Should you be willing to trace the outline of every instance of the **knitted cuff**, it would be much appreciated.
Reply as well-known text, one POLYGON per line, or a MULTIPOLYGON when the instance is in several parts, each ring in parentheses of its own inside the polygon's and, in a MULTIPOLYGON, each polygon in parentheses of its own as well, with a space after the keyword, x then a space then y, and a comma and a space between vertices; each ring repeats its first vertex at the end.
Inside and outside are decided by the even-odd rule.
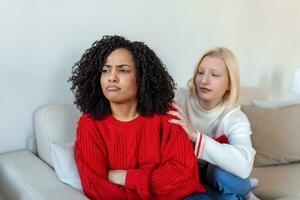
POLYGON ((136 186, 138 181, 139 175, 139 171, 141 170, 134 169, 130 169, 128 170, 127 170, 125 182, 125 187, 129 188, 130 189, 136 190, 136 186))

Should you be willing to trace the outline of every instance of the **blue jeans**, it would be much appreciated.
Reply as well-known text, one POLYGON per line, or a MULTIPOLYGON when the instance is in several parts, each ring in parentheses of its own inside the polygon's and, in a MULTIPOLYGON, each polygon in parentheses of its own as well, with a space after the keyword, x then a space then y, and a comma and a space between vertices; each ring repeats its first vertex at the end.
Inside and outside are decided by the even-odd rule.
POLYGON ((200 173, 201 181, 207 191, 203 193, 195 193, 188 196, 183 200, 244 200, 247 195, 251 189, 249 179, 243 179, 224 170, 218 167, 211 164, 209 164, 205 170, 202 169, 200 173))

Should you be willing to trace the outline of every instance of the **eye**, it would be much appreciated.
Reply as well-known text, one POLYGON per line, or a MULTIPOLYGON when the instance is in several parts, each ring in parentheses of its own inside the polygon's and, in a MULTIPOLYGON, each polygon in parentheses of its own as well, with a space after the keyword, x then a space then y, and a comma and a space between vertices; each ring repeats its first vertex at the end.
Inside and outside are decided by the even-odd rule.
POLYGON ((204 72, 202 71, 198 71, 199 76, 200 75, 204 74, 204 72))
POLYGON ((126 69, 120 69, 120 72, 125 73, 129 73, 130 71, 126 69))
POLYGON ((108 70, 103 68, 101 71, 103 73, 109 72, 108 71, 108 70))
POLYGON ((111 68, 106 65, 104 65, 101 70, 102 73, 106 73, 110 71, 111 68))
POLYGON ((213 77, 220 77, 220 75, 218 74, 212 74, 213 77))

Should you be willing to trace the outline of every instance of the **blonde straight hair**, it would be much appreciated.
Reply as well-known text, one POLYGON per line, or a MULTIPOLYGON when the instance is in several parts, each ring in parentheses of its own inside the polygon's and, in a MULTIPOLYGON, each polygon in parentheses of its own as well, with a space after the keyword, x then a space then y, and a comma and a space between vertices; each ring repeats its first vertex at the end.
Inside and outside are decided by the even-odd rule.
POLYGON ((215 47, 205 51, 199 59, 195 66, 193 75, 192 79, 189 80, 188 84, 188 88, 190 95, 197 97, 198 97, 195 80, 198 73, 198 68, 205 56, 217 57, 221 59, 225 62, 227 68, 228 76, 229 80, 230 90, 225 93, 223 97, 223 101, 225 105, 231 108, 233 108, 239 105, 240 91, 240 78, 239 74, 238 63, 236 58, 232 51, 227 48, 223 47, 215 47))

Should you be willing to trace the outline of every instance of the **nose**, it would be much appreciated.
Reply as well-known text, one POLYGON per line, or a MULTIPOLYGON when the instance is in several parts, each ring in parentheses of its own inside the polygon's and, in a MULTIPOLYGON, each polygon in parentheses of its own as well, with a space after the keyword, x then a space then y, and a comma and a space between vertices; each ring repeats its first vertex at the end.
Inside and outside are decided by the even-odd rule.
POLYGON ((116 70, 112 70, 110 74, 109 75, 109 82, 117 82, 118 80, 118 78, 116 70))
POLYGON ((204 85, 205 84, 209 83, 209 74, 207 73, 205 73, 202 78, 201 81, 204 85))

